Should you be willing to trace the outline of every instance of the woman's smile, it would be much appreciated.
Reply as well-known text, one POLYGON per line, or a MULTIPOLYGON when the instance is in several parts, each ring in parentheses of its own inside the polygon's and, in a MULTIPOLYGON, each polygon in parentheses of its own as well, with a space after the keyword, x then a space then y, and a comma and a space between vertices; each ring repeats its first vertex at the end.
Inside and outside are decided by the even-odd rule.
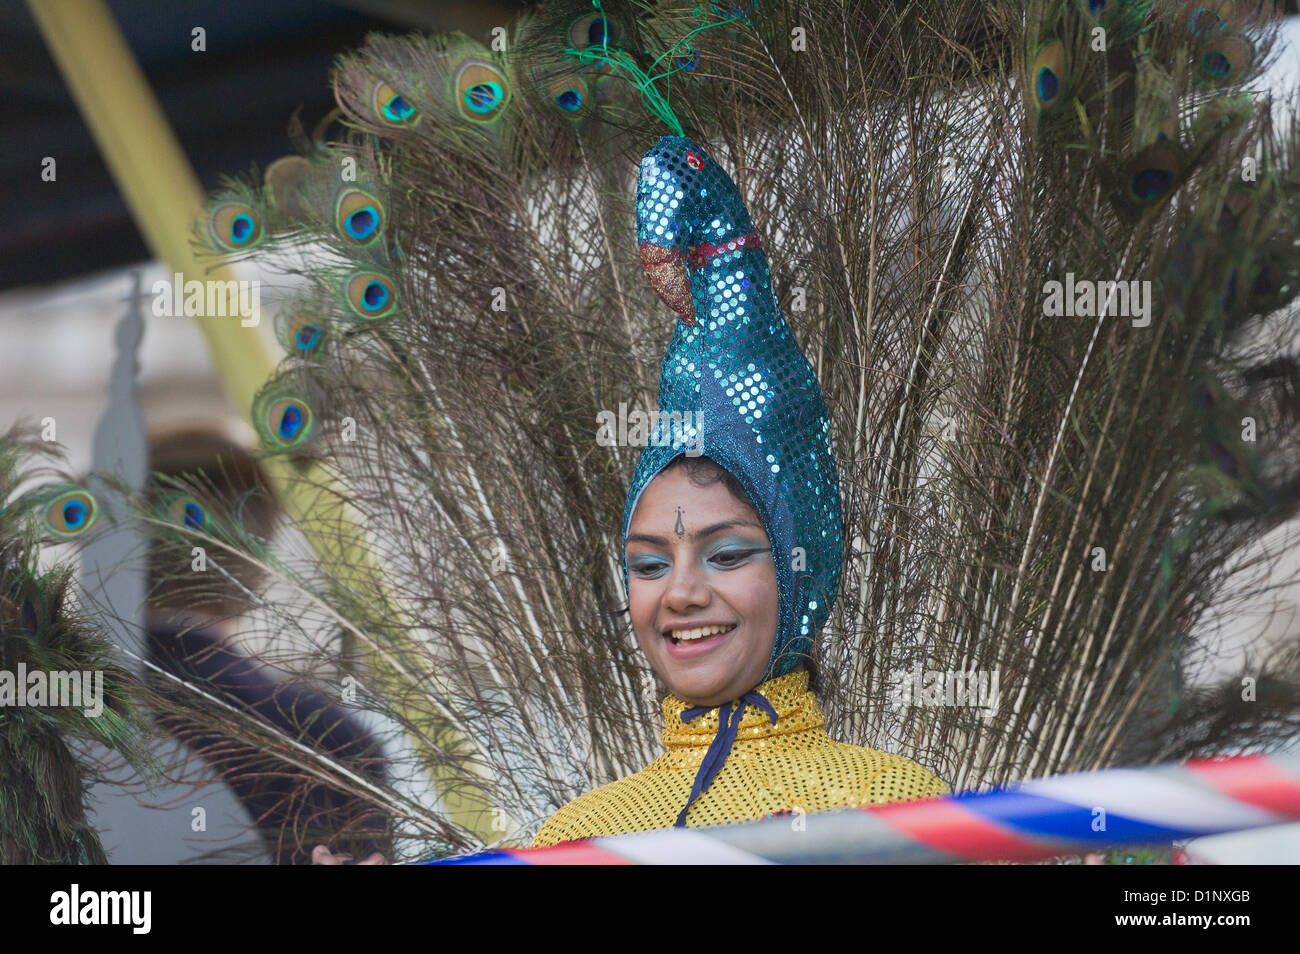
POLYGON ((712 624, 696 625, 688 624, 671 626, 664 635, 670 644, 669 651, 675 658, 686 659, 711 651, 727 639, 736 630, 736 624, 712 624))

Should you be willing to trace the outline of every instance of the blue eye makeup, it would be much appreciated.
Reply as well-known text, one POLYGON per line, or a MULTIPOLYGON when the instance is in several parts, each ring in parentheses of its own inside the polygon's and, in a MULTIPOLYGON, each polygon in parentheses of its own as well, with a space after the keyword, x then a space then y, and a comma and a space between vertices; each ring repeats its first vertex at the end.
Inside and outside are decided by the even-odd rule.
MULTIPOLYGON (((747 565, 757 559, 770 558, 770 549, 765 543, 743 538, 730 538, 716 542, 706 553, 703 558, 709 568, 724 571, 747 565)), ((628 570, 630 575, 642 579, 657 579, 667 571, 671 564, 662 554, 628 555, 628 570)))
POLYGON ((749 563, 753 558, 771 554, 767 545, 760 545, 753 541, 742 539, 732 539, 719 542, 716 547, 708 556, 708 561, 715 566, 725 569, 733 568, 749 563))
POLYGON ((661 558, 649 555, 628 557, 628 567, 629 573, 643 579, 652 579, 661 575, 667 568, 668 564, 661 558))

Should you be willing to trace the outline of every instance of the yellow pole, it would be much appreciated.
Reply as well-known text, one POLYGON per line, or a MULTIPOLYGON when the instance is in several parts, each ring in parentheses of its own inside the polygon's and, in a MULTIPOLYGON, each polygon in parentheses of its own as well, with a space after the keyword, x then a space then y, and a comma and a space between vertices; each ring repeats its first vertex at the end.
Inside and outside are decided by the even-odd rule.
MULTIPOLYGON (((204 210, 204 193, 104 0, 28 0, 29 8, 151 251, 179 274, 203 275, 205 280, 228 282, 235 276, 225 264, 201 263, 191 242, 193 226, 204 210)), ((299 518, 320 559, 346 577, 355 575, 347 568, 367 566, 360 530, 331 494, 308 489, 321 483, 319 475, 296 479, 286 462, 270 459, 269 476, 290 511, 299 518)), ((199 327, 206 339, 219 377, 232 403, 247 416, 257 390, 271 374, 276 363, 254 327, 244 327, 238 318, 199 319, 199 327)), ((490 842, 502 836, 494 820, 510 826, 514 824, 474 792, 448 784, 439 785, 448 814, 460 825, 490 842)), ((432 717, 412 717, 411 721, 445 750, 469 752, 469 746, 454 728, 432 717)), ((381 679, 399 679, 385 662, 372 660, 381 679)), ((450 782, 452 775, 436 771, 434 781, 450 782)), ((231 300, 224 314, 238 314, 231 300)), ((233 299, 237 285, 227 286, 233 299)))

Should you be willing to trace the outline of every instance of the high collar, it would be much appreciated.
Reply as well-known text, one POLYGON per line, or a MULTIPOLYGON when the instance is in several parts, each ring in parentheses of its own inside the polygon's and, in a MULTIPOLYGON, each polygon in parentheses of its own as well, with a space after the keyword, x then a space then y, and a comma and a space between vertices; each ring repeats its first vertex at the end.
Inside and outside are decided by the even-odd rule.
MULTIPOLYGON (((809 674, 801 670, 768 680, 755 687, 774 707, 778 715, 777 725, 772 725, 767 714, 751 705, 746 705, 737 736, 737 743, 783 734, 819 728, 825 724, 825 718, 808 686, 809 674)), ((670 752, 697 748, 702 751, 708 748, 718 731, 718 706, 688 722, 683 722, 681 714, 693 706, 670 693, 663 701, 665 724, 661 739, 670 752)))

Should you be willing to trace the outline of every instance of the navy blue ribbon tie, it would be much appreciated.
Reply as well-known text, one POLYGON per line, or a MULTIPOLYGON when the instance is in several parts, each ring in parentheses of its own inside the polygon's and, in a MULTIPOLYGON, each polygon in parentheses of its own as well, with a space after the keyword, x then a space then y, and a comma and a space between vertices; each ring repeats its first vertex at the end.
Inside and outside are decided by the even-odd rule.
MULTIPOLYGON (((718 710, 719 726, 716 734, 707 751, 694 781, 688 801, 677 817, 674 827, 686 827, 686 816, 693 802, 708 789, 714 779, 719 773, 734 744, 743 715, 746 703, 767 713, 772 725, 776 725, 778 720, 777 712, 767 699, 755 689, 744 694, 738 701, 724 703, 718 710)), ((710 706, 700 706, 687 709, 681 715, 682 722, 689 722, 715 708, 710 706)))

